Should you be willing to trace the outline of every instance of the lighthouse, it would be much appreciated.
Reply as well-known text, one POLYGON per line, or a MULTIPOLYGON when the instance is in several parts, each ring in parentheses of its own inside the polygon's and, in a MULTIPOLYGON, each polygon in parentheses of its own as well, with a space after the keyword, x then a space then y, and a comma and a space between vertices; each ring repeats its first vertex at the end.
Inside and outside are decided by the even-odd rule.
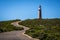
POLYGON ((42 17, 41 6, 41 4, 38 9, 38 19, 40 19, 41 21, 42 17))

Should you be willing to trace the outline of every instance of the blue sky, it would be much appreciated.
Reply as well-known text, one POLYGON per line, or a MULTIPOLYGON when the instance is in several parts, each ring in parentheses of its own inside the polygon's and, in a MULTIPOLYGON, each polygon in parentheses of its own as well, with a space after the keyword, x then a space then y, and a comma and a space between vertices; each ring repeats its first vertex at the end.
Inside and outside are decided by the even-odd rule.
POLYGON ((38 18, 38 8, 40 4, 42 7, 42 18, 60 18, 60 0, 0 0, 0 21, 3 20, 8 20, 19 19, 23 20, 27 19, 31 19, 38 18))

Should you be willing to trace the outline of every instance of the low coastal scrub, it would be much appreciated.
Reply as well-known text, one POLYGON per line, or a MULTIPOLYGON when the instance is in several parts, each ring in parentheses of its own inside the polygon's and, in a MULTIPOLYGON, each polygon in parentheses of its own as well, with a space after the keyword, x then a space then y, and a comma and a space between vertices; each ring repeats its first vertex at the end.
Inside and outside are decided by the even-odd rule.
POLYGON ((19 23, 21 25, 23 25, 30 28, 31 29, 27 30, 25 34, 27 34, 32 37, 35 38, 37 38, 41 40, 60 40, 60 19, 41 19, 43 20, 35 19, 27 19, 29 20, 25 20, 19 23))
POLYGON ((0 33, 3 32, 11 31, 16 30, 23 30, 23 28, 21 27, 16 27, 12 25, 11 24, 11 23, 17 21, 21 21, 19 20, 11 20, 7 21, 0 21, 0 33))

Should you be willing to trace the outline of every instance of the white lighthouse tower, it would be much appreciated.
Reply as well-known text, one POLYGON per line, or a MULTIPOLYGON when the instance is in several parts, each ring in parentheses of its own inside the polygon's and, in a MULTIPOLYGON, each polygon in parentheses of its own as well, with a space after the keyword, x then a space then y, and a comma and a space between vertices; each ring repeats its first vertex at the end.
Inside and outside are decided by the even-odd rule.
POLYGON ((41 4, 38 9, 38 19, 42 19, 41 7, 41 4))

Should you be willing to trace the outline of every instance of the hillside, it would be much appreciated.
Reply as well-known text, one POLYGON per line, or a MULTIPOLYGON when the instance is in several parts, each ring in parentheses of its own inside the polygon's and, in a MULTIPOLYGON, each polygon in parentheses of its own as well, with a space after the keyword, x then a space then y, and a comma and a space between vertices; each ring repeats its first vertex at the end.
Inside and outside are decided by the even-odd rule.
POLYGON ((0 21, 0 33, 3 32, 11 31, 16 30, 22 30, 24 28, 20 27, 16 27, 12 25, 11 24, 11 23, 17 21, 21 21, 19 20, 11 20, 7 21, 0 21))
POLYGON ((25 20, 19 23, 21 25, 23 25, 30 28, 30 29, 26 31, 26 35, 27 34, 33 37, 33 38, 37 38, 41 40, 60 40, 60 19, 41 19, 43 20, 35 19, 27 19, 29 20, 25 20))

